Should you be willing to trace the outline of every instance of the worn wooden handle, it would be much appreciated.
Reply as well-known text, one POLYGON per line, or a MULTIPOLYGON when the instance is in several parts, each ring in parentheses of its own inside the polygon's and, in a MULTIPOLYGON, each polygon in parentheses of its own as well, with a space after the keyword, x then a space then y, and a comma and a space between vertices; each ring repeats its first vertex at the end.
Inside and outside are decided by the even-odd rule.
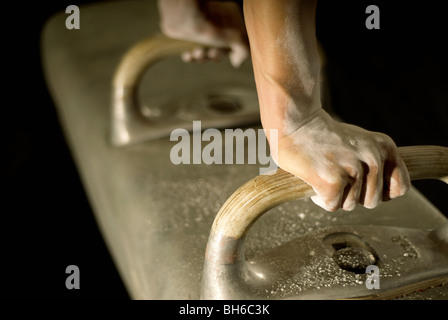
POLYGON ((121 88, 128 88, 135 87, 143 74, 150 65, 162 58, 174 55, 178 55, 186 51, 190 51, 202 45, 197 43, 169 38, 162 34, 155 34, 145 39, 138 43, 127 52, 121 61, 120 65, 115 74, 113 82, 116 89, 121 88))
POLYGON ((133 46, 123 57, 118 66, 114 75, 112 91, 111 134, 111 143, 115 146, 123 146, 130 143, 131 137, 135 140, 141 140, 141 135, 143 135, 148 124, 140 110, 137 97, 138 86, 143 75, 150 66, 161 59, 169 56, 178 55, 186 51, 190 51, 203 45, 187 41, 172 39, 160 34, 156 34, 145 39, 133 46))
MULTIPOLYGON (((273 175, 261 175, 251 180, 239 188, 225 203, 217 215, 212 227, 212 233, 226 238, 239 239, 243 237, 248 231, 253 223, 268 210, 282 203, 315 195, 313 189, 307 184, 300 179, 287 172, 280 169, 273 175)), ((408 169, 411 180, 428 179, 439 179, 448 183, 448 148, 436 146, 416 146, 412 147, 400 147, 399 151, 408 169)))

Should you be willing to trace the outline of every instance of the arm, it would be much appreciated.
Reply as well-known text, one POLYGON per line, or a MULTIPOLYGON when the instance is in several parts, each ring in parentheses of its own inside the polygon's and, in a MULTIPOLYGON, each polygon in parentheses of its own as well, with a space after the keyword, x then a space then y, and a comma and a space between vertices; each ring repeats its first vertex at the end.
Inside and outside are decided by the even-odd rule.
POLYGON ((260 106, 261 120, 272 149, 277 156, 276 161, 279 166, 304 180, 312 186, 318 196, 312 198, 314 202, 330 212, 338 209, 351 210, 359 203, 368 208, 376 207, 379 202, 402 195, 407 191, 410 185, 408 173, 393 141, 387 135, 368 131, 352 125, 336 122, 322 108, 320 102, 319 76, 320 68, 315 31, 315 22, 316 0, 244 0, 244 12, 260 106), (278 129, 278 141, 270 141, 269 129, 278 129))

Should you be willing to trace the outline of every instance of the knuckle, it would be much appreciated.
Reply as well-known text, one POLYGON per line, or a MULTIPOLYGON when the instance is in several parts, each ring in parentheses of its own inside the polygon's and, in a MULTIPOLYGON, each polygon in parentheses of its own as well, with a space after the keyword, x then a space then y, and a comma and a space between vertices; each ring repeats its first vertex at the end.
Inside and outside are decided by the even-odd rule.
POLYGON ((379 144, 384 144, 388 145, 391 144, 395 145, 395 144, 391 138, 387 135, 383 133, 376 133, 375 137, 375 141, 379 144))
POLYGON ((386 158, 388 154, 389 155, 393 155, 397 152, 396 149, 397 148, 395 142, 388 136, 384 134, 380 133, 376 136, 375 141, 381 158, 386 158))
POLYGON ((355 180, 362 176, 363 170, 362 165, 358 163, 350 166, 346 168, 348 176, 351 178, 355 179, 355 180))

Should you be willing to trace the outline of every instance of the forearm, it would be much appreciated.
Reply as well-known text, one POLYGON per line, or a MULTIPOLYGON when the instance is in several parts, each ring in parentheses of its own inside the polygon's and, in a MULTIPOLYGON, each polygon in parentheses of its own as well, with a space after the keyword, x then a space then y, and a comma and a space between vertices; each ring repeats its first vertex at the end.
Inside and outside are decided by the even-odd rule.
POLYGON ((251 47, 251 53, 260 104, 261 120, 265 129, 279 129, 279 136, 286 135, 295 130, 311 114, 320 108, 319 75, 320 69, 315 32, 315 20, 316 0, 245 0, 244 5, 245 21, 251 47))

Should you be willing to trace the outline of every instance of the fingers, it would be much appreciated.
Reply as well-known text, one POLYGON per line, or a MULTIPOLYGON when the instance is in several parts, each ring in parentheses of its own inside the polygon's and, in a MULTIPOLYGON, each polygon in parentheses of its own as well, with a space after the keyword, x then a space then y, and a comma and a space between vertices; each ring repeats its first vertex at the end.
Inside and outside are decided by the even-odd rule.
POLYGON ((332 183, 324 182, 314 188, 317 195, 311 198, 313 202, 328 211, 333 212, 339 209, 343 209, 345 211, 353 211, 360 201, 360 198, 363 188, 364 179, 363 181, 364 169, 359 163, 359 165, 346 168, 338 173, 333 173, 332 183))
POLYGON ((242 64, 249 56, 249 51, 247 47, 243 45, 235 44, 232 49, 216 48, 209 48, 199 47, 191 51, 184 52, 181 56, 181 58, 184 62, 191 63, 189 62, 203 63, 207 61, 212 61, 216 62, 221 61, 224 56, 228 54, 231 65, 236 68, 239 68, 242 64))
POLYGON ((211 48, 207 50, 207 55, 208 59, 209 59, 213 61, 220 61, 223 56, 224 56, 226 51, 225 49, 215 48, 211 48))
POLYGON ((361 193, 363 189, 363 181, 362 176, 364 171, 360 165, 361 168, 355 173, 350 177, 350 183, 346 185, 344 193, 342 200, 342 204, 341 208, 345 211, 350 211, 354 210, 356 206, 359 202, 361 193))
POLYGON ((228 50, 229 49, 217 48, 211 48, 199 47, 191 51, 189 51, 182 53, 181 58, 183 61, 189 63, 189 62, 193 62, 202 63, 208 61, 214 61, 216 62, 221 60, 228 50))
POLYGON ((385 163, 384 186, 383 196, 383 200, 386 201, 404 195, 409 189, 411 185, 409 174, 407 169, 401 157, 398 153, 392 154, 392 160, 385 163))
POLYGON ((376 208, 382 201, 386 201, 403 195, 408 191, 411 185, 407 169, 400 156, 396 148, 392 148, 386 156, 374 153, 365 161, 359 160, 349 166, 345 166, 342 170, 333 169, 329 170, 333 176, 326 181, 322 180, 319 182, 314 181, 311 183, 317 195, 311 198, 313 202, 327 211, 333 212, 339 209, 346 211, 353 211, 359 203, 369 209, 376 208))
MULTIPOLYGON (((345 195, 350 194, 350 182, 348 178, 344 175, 342 171, 335 170, 330 177, 327 173, 323 175, 327 179, 321 177, 319 181, 314 181, 310 183, 316 193, 311 199, 315 204, 330 212, 333 212, 339 209, 343 206, 345 195)), ((350 207, 350 199, 347 203, 346 207, 350 207)))
POLYGON ((229 56, 230 61, 231 63, 234 68, 239 68, 242 64, 249 56, 249 51, 248 46, 243 43, 237 42, 231 46, 231 50, 229 56))
POLYGON ((383 196, 383 171, 384 165, 380 158, 376 157, 377 158, 369 160, 364 166, 365 168, 365 176, 364 178, 362 192, 359 199, 360 203, 370 210, 376 207, 381 203, 383 196))

